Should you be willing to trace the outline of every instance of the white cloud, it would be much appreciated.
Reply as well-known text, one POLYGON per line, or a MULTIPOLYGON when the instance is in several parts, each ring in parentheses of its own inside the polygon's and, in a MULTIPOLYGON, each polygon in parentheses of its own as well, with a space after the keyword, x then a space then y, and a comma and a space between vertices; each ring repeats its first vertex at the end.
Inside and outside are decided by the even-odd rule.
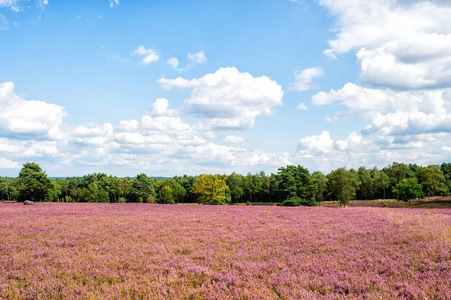
POLYGON ((321 67, 314 67, 316 68, 311 68, 305 69, 298 73, 298 71, 295 72, 295 76, 296 82, 290 85, 290 89, 298 91, 306 91, 312 89, 318 89, 320 88, 319 84, 313 83, 313 79, 318 78, 323 76, 323 71, 321 67))
POLYGON ((223 141, 227 143, 236 144, 243 144, 245 143, 245 139, 241 136, 234 135, 230 135, 223 138, 223 141))
POLYGON ((192 88, 190 98, 185 100, 185 108, 189 113, 203 117, 205 120, 199 124, 199 129, 205 130, 216 129, 247 129, 252 128, 255 122, 255 118, 260 115, 270 115, 274 106, 281 105, 283 93, 281 86, 274 81, 265 76, 258 77, 254 77, 248 73, 241 73, 235 68, 222 68, 212 74, 208 74, 199 79, 194 79, 190 80, 179 78, 173 80, 162 78, 158 82, 167 89, 174 88, 192 88))
POLYGON ((339 140, 336 142, 336 146, 339 150, 343 151, 348 150, 352 150, 360 146, 361 142, 362 144, 363 139, 361 135, 355 132, 350 132, 352 133, 349 133, 347 138, 343 140, 339 140))
POLYGON ((314 135, 305 137, 300 139, 299 150, 302 153, 316 154, 321 153, 328 153, 332 151, 334 146, 334 141, 332 140, 328 131, 324 131, 319 135, 314 135))
POLYGON ((4 134, 13 134, 17 136, 28 137, 39 139, 58 139, 62 138, 61 127, 63 118, 66 114, 61 106, 40 101, 32 100, 27 100, 17 95, 14 91, 14 82, 0 83, 0 104, 2 108, 0 111, 0 129, 4 134))
POLYGON ((429 1, 417 0, 413 1, 395 0, 370 1, 360 0, 319 0, 320 4, 329 10, 337 19, 335 30, 337 34, 335 39, 329 42, 330 48, 323 51, 324 55, 336 59, 339 54, 352 51, 356 53, 357 62, 360 67, 361 84, 348 83, 339 89, 333 89, 328 92, 322 91, 312 97, 312 105, 331 105, 341 110, 325 118, 329 121, 339 121, 343 116, 357 118, 356 124, 368 122, 360 132, 354 130, 345 137, 327 137, 325 134, 303 138, 294 160, 313 164, 317 168, 330 169, 342 166, 355 167, 362 165, 371 165, 384 166, 393 161, 411 162, 425 164, 449 160, 449 153, 445 151, 451 147, 451 96, 451 24, 448 19, 451 14, 451 5, 446 1, 429 1), (314 145, 320 145, 321 135, 323 141, 333 145, 327 153, 322 152, 314 145))
POLYGON ((0 7, 6 7, 14 11, 19 12, 20 10, 17 4, 18 0, 0 0, 0 7))
POLYGON ((119 0, 109 0, 110 7, 118 6, 120 4, 119 0))
POLYGON ((49 4, 49 0, 39 0, 38 2, 38 6, 43 9, 49 4))
POLYGON ((186 67, 182 68, 179 68, 179 60, 175 57, 170 58, 167 62, 170 66, 171 65, 174 70, 181 71, 185 71, 190 69, 194 67, 199 64, 206 63, 208 60, 205 55, 203 51, 198 51, 200 52, 192 53, 188 53, 187 56, 190 62, 188 63, 186 67))
POLYGON ((145 46, 140 45, 138 48, 133 51, 132 55, 144 56, 145 57, 141 60, 140 64, 145 65, 156 62, 159 60, 160 56, 157 50, 151 48, 147 49, 143 47, 145 46))
POLYGON ((322 105, 331 104, 337 101, 345 106, 349 110, 336 114, 332 119, 338 119, 342 115, 351 115, 368 122, 368 125, 359 132, 351 132, 346 139, 334 139, 325 135, 308 137, 302 139, 300 150, 296 156, 301 162, 309 158, 316 168, 330 169, 340 167, 340 164, 350 166, 355 162, 361 165, 370 165, 383 166, 393 161, 399 161, 426 164, 442 162, 449 159, 446 149, 451 146, 451 108, 450 89, 420 90, 410 90, 397 92, 389 89, 383 90, 365 88, 349 83, 339 90, 327 93, 321 92, 311 98, 314 105, 322 105), (320 140, 334 147, 324 147, 330 151, 326 153, 319 151, 320 140))
POLYGON ((451 6, 442 1, 401 1, 397 0, 383 1, 348 0, 321 0, 320 4, 327 8, 330 12, 338 17, 337 29, 338 33, 336 39, 329 42, 331 48, 322 53, 331 57, 336 57, 335 54, 344 53, 353 50, 357 52, 357 58, 361 68, 361 79, 376 86, 392 87, 403 89, 414 89, 431 88, 451 85, 451 26, 449 19, 451 12, 451 6))
POLYGON ((190 80, 179 77, 175 79, 167 79, 163 77, 158 80, 158 83, 160 83, 164 89, 168 90, 174 88, 192 88, 198 85, 200 82, 199 80, 195 79, 190 80))
POLYGON ((207 62, 207 59, 203 51, 198 51, 200 52, 193 53, 189 53, 187 56, 193 65, 195 65, 205 63, 207 62))
POLYGON ((345 139, 333 139, 330 135, 323 132, 321 135, 304 137, 299 145, 299 150, 292 158, 294 163, 298 163, 312 170, 320 170, 324 172, 328 172, 340 167, 357 168, 361 166, 370 167, 376 166, 380 168, 386 166, 394 161, 424 165, 435 163, 440 163, 449 159, 449 155, 446 151, 451 148, 451 133, 437 133, 421 134, 414 136, 363 135, 351 131, 345 139))
POLYGON ((306 104, 301 102, 297 107, 298 110, 308 111, 308 106, 307 108, 306 104))
MULTIPOLYGON (((163 98, 159 98, 153 103, 151 110, 142 117, 140 121, 136 120, 121 121, 117 126, 107 123, 101 126, 94 124, 75 127, 70 134, 69 145, 65 148, 69 154, 68 163, 75 164, 98 165, 114 165, 145 170, 172 170, 179 169, 188 172, 224 172, 224 170, 242 170, 247 172, 251 169, 258 169, 278 166, 290 163, 288 153, 279 155, 250 150, 244 148, 219 145, 211 142, 199 135, 197 130, 188 124, 182 121, 175 110, 169 109, 169 102, 163 98)), ((245 142, 241 136, 226 136, 223 141, 237 144, 245 142)), ((207 138, 215 138, 214 134, 207 138)), ((0 139, 0 153, 2 148, 0 139)))
POLYGON ((326 92, 321 91, 312 97, 312 104, 317 105, 327 105, 338 101, 349 108, 350 113, 359 116, 370 116, 385 110, 390 101, 394 101, 394 93, 388 91, 384 91, 376 89, 364 88, 352 83, 347 83, 344 87, 337 91, 333 90, 326 92))
POLYGON ((0 169, 12 169, 19 168, 19 166, 20 166, 18 162, 9 160, 4 158, 0 158, 0 169))
MULTIPOLYGON (((19 6, 19 2, 22 0, 0 0, 0 8, 5 7, 10 9, 16 12, 19 12, 23 9, 19 6)), ((43 9, 49 4, 49 0, 36 0, 35 3, 35 7, 39 7, 39 8, 43 9)), ((29 0, 28 1, 21 1, 23 2, 29 2, 29 0)), ((26 6, 29 8, 32 6, 26 6)))
POLYGON ((396 92, 388 89, 384 90, 364 88, 348 82, 342 89, 336 91, 332 89, 329 93, 321 92, 312 97, 312 104, 317 105, 326 105, 338 101, 349 109, 347 112, 343 112, 336 115, 337 119, 340 115, 347 115, 351 114, 357 117, 369 120, 371 122, 363 131, 369 133, 379 132, 385 134, 418 134, 430 132, 451 132, 451 101, 447 97, 450 90, 437 89, 437 90, 408 91, 396 92))
POLYGON ((179 60, 177 58, 173 57, 171 58, 166 62, 175 70, 178 70, 179 62, 179 60))

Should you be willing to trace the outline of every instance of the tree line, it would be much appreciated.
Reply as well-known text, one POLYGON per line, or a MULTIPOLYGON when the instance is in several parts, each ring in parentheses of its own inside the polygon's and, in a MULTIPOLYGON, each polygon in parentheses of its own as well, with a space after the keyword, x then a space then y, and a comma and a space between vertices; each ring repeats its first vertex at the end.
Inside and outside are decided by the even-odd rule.
POLYGON ((68 202, 88 202, 121 203, 129 202, 171 204, 180 203, 222 204, 255 203, 277 203, 288 206, 296 206, 300 205, 311 206, 317 205, 324 201, 337 201, 346 206, 351 199, 365 200, 394 198, 405 201, 413 199, 451 194, 451 163, 423 166, 393 162, 394 163, 381 169, 361 167, 357 169, 339 168, 326 174, 316 171, 311 173, 305 167, 291 165, 279 168, 277 173, 268 175, 263 172, 244 175, 233 173, 229 175, 205 174, 194 176, 175 176, 171 178, 155 178, 142 173, 133 178, 129 177, 121 178, 103 173, 95 173, 79 177, 58 178, 50 179, 37 163, 25 163, 17 178, 0 177, 0 192, 2 200, 68 202))

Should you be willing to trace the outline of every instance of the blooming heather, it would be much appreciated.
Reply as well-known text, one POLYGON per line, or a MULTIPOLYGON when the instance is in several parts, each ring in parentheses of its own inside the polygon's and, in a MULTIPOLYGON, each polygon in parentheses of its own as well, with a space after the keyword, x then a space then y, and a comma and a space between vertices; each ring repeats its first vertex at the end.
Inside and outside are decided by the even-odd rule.
POLYGON ((30 206, 13 203, 0 203, 0 299, 395 299, 451 299, 451 210, 437 210, 369 208, 315 208, 125 204, 40 203, 30 206))

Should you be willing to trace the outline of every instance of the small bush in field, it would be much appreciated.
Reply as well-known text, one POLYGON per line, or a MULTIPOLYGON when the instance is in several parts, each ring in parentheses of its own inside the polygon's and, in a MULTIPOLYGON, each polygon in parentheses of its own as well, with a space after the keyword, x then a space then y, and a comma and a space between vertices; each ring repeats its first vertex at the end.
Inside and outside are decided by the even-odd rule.
POLYGON ((151 204, 153 204, 155 202, 153 197, 149 195, 149 197, 148 195, 145 202, 151 204))

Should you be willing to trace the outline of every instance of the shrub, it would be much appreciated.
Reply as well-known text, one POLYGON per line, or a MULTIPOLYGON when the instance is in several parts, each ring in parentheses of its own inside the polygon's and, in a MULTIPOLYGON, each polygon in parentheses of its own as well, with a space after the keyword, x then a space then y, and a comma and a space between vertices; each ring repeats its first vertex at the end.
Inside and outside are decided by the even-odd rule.
POLYGON ((145 202, 151 204, 153 204, 155 202, 153 198, 151 198, 153 197, 149 195, 149 197, 148 195, 145 202))
POLYGON ((118 203, 126 203, 126 199, 124 197, 120 197, 118 200, 118 203))
POLYGON ((280 204, 282 206, 312 206, 316 205, 316 202, 309 199, 303 199, 299 197, 295 196, 291 197, 292 198, 287 199, 280 204))

